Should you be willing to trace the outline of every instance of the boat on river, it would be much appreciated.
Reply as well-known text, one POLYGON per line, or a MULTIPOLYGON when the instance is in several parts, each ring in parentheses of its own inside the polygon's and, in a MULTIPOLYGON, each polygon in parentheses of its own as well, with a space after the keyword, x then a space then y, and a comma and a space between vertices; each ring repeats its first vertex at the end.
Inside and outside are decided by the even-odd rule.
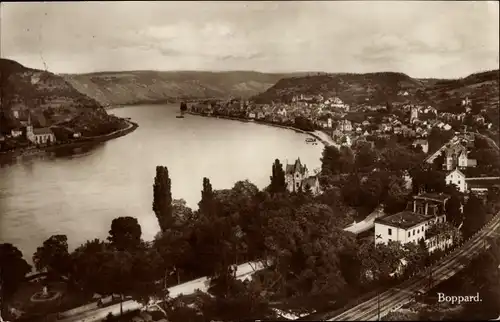
POLYGON ((307 143, 315 143, 318 141, 314 138, 306 138, 305 141, 307 143))

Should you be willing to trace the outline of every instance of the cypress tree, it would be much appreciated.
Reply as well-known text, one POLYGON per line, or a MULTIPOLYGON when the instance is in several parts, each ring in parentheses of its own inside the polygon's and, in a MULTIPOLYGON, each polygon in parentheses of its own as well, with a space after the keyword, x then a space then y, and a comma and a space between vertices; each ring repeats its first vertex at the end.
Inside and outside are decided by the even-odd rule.
POLYGON ((159 223, 160 228, 162 232, 166 231, 171 225, 173 220, 172 213, 172 205, 171 182, 168 171, 167 167, 163 166, 156 166, 156 175, 154 180, 153 191, 154 195, 153 200, 153 210, 155 213, 159 223))
POLYGON ((199 207, 200 212, 206 216, 211 217, 213 213, 214 195, 213 191, 212 186, 209 179, 205 177, 203 179, 203 189, 201 192, 201 199, 198 205, 199 207))
POLYGON ((284 173, 283 167, 278 159, 275 159, 275 161, 272 167, 272 176, 270 177, 271 181, 271 183, 269 187, 270 192, 273 193, 278 193, 285 192, 286 190, 285 171, 284 173))

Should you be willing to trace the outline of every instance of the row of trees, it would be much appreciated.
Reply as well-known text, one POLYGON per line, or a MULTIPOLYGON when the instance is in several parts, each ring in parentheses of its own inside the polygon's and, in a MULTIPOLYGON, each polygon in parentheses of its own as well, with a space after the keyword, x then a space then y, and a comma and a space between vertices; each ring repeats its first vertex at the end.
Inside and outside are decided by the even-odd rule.
MULTIPOLYGON (((152 298, 166 298, 166 287, 202 276, 211 276, 213 298, 198 294, 196 298, 199 304, 197 309, 186 309, 180 299, 170 301, 163 308, 173 316, 195 316, 198 309, 215 318, 253 316, 260 318, 273 315, 266 303, 293 298, 330 298, 373 283, 373 277, 380 283, 387 281, 400 263, 399 259, 403 256, 416 265, 407 265, 406 274, 424 260, 423 246, 390 244, 375 247, 372 241, 359 244, 353 235, 342 230, 351 220, 352 207, 376 207, 381 201, 389 205, 391 200, 400 207, 404 206, 408 196, 400 177, 388 170, 365 173, 360 172, 339 178, 340 185, 326 186, 323 194, 315 197, 307 191, 287 192, 283 167, 277 159, 273 164, 269 187, 261 191, 249 181, 238 181, 232 189, 214 190, 208 178, 204 178, 198 210, 190 209, 183 200, 173 200, 171 190, 171 182, 167 167, 157 166, 153 187, 153 210, 158 220, 160 231, 152 243, 145 243, 141 238, 141 228, 136 219, 131 217, 121 217, 113 219, 107 240, 93 239, 69 253, 66 235, 53 235, 40 246, 32 258, 37 271, 46 271, 50 279, 65 276, 72 286, 86 293, 115 294, 130 296, 144 302, 152 298), (245 284, 235 280, 233 265, 261 259, 267 269, 258 273, 250 283, 245 284)), ((14 246, 4 243, 0 249, 0 268, 3 303, 7 301, 31 269, 14 246)), ((466 236, 482 225, 468 222, 479 209, 487 209, 478 198, 471 197, 465 205, 465 220, 461 213, 462 195, 455 193, 446 208, 450 222, 457 228, 463 221, 462 230, 466 236)), ((495 204, 499 199, 492 195, 489 202, 495 204)), ((326 147, 324 154, 337 155, 326 147)), ((335 169, 324 164, 325 171, 335 169)))

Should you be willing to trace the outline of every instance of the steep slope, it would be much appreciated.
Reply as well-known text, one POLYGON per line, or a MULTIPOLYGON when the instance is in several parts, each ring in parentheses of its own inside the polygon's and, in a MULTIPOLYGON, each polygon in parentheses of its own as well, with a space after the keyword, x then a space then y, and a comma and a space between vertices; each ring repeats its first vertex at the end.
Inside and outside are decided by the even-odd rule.
POLYGON ((115 105, 164 102, 183 99, 242 97, 246 98, 264 91, 275 84, 280 78, 301 75, 305 73, 287 74, 269 74, 247 71, 213 72, 183 71, 131 71, 127 72, 105 72, 86 74, 73 74, 61 75, 77 90, 95 99, 104 105, 115 105))
POLYGON ((402 100, 406 100, 407 96, 397 95, 407 90, 409 97, 417 97, 425 88, 424 83, 401 73, 383 72, 379 73, 359 74, 329 74, 281 79, 277 84, 266 91, 252 98, 255 102, 268 103, 272 101, 289 101, 293 96, 298 94, 336 96, 340 98, 345 102, 349 104, 363 104, 369 102, 372 104, 384 104, 388 101, 402 100))
POLYGON ((279 81, 266 91, 251 98, 256 102, 265 103, 284 101, 288 101, 295 95, 303 94, 312 95, 337 96, 347 103, 357 105, 362 104, 379 105, 387 102, 398 103, 412 103, 431 104, 440 110, 452 111, 461 105, 461 100, 467 96, 479 107, 497 111, 499 102, 499 70, 495 70, 473 74, 465 78, 452 80, 428 79, 415 79, 400 73, 340 74, 327 74, 311 76, 286 78, 279 81), (400 95, 406 91, 408 95, 400 95))
POLYGON ((0 59, 0 102, 2 115, 0 127, 3 132, 8 132, 13 127, 20 126, 20 121, 27 120, 28 114, 36 127, 44 127, 62 123, 71 119, 83 118, 87 121, 79 128, 73 129, 88 135, 94 134, 92 128, 99 127, 101 132, 109 126, 110 130, 114 129, 119 121, 115 117, 108 115, 102 106, 95 100, 79 92, 61 77, 47 71, 27 68, 14 61, 6 59, 0 59))
POLYGON ((456 105, 456 103, 465 97, 469 97, 472 101, 474 103, 484 108, 498 108, 499 96, 499 81, 500 77, 499 70, 493 70, 485 72, 476 73, 462 79, 448 80, 437 80, 433 82, 426 87, 426 93, 430 100, 436 102, 440 102, 442 106, 451 105, 456 105))

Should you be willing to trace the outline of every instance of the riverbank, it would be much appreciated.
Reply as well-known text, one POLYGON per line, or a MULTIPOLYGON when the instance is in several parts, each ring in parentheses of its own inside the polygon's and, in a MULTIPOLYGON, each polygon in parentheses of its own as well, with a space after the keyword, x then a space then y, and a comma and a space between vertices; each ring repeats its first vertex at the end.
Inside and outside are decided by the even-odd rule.
POLYGON ((8 159, 19 158, 26 156, 32 156, 43 155, 48 152, 52 152, 59 149, 78 148, 86 146, 100 143, 123 136, 128 134, 136 130, 140 126, 136 123, 126 119, 124 120, 127 124, 127 127, 118 130, 104 135, 88 137, 85 137, 78 140, 66 143, 58 144, 42 147, 28 147, 30 148, 11 150, 13 151, 0 152, 0 160, 4 159, 8 159))
POLYGON ((259 120, 251 119, 220 115, 206 115, 199 113, 189 111, 185 113, 188 114, 206 117, 218 118, 231 120, 243 122, 248 123, 255 123, 275 127, 281 128, 294 131, 300 133, 308 135, 316 139, 321 142, 325 146, 337 145, 329 138, 328 134, 325 133, 319 130, 316 130, 312 132, 299 129, 292 126, 285 125, 259 120))

